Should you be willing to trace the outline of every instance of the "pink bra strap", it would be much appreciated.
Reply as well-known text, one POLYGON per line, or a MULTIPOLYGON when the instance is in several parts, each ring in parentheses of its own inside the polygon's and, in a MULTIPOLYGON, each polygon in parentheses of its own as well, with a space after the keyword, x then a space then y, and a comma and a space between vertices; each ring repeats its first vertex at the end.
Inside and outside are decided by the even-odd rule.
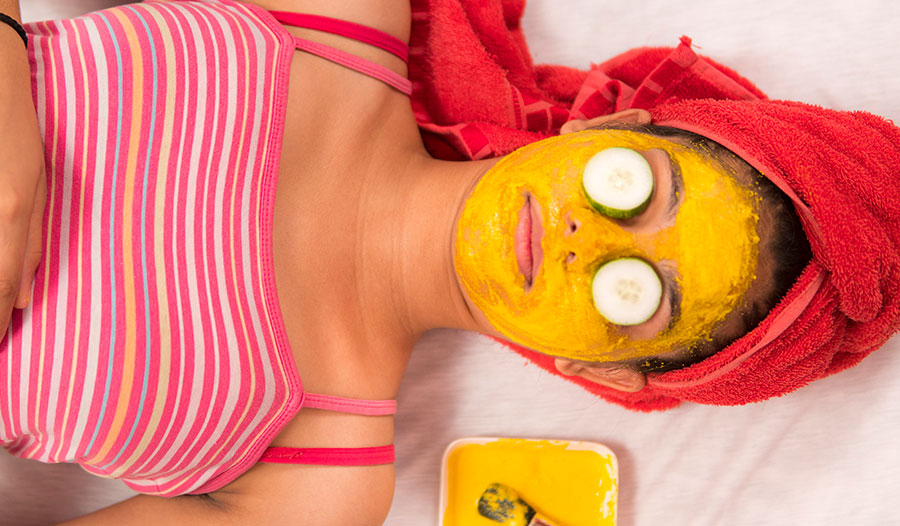
POLYGON ((408 79, 385 67, 340 50, 322 44, 297 37, 294 37, 296 48, 302 50, 357 71, 381 81, 403 93, 408 96, 412 93, 412 85, 408 79))
MULTIPOLYGON (((308 448, 270 447, 265 450, 259 462, 339 466, 352 466, 390 464, 394 462, 395 454, 393 445, 376 447, 354 448, 308 448)), ((371 400, 353 399, 305 392, 301 407, 333 411, 368 416, 377 416, 396 414, 396 400, 371 400)))
POLYGON ((377 416, 392 415, 396 413, 396 400, 366 400, 346 398, 334 396, 309 393, 305 393, 302 403, 302 407, 368 416, 377 416))
POLYGON ((360 448, 305 448, 271 447, 266 449, 258 462, 336 466, 356 466, 390 464, 394 462, 395 458, 394 445, 360 448))
POLYGON ((316 15, 305 14, 277 11, 270 11, 274 18, 285 25, 327 32, 372 45, 395 55, 408 64, 409 49, 408 45, 399 39, 387 33, 362 25, 338 19, 316 15))

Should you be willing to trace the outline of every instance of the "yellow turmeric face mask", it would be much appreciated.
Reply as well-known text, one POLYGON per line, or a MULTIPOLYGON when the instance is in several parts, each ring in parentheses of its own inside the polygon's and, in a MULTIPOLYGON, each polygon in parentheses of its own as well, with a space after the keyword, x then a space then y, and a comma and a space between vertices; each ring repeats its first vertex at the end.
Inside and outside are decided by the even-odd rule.
POLYGON ((620 130, 591 130, 551 138, 526 146, 504 158, 483 176, 467 199, 457 225, 454 264, 465 293, 496 330, 518 344, 554 356, 591 361, 619 361, 662 354, 689 347, 709 337, 714 328, 738 305, 753 279, 758 255, 756 194, 738 184, 731 173, 704 154, 669 140, 644 134, 620 130), (608 218, 591 206, 582 189, 583 168, 595 154, 614 146, 638 151, 650 164, 655 182, 649 206, 635 217, 625 220, 608 218), (626 257, 643 259, 654 267, 664 287, 660 308, 646 323, 660 325, 651 335, 643 334, 640 327, 614 326, 595 309, 592 293, 592 278, 602 264, 626 257))

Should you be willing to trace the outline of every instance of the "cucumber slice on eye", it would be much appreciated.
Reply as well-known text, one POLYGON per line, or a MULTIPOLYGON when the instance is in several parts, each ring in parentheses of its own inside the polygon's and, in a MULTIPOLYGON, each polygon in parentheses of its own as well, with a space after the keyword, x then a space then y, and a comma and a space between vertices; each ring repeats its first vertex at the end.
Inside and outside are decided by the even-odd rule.
POLYGON ((613 147, 601 151, 593 156, 584 167, 582 183, 587 199, 596 210, 609 217, 617 219, 628 219, 642 212, 648 205, 651 199, 654 187, 653 173, 647 160, 638 151, 620 147, 613 147))
POLYGON ((642 324, 652 317, 659 307, 662 299, 663 288, 659 276, 653 267, 643 260, 629 257, 613 260, 601 266, 594 275, 592 285, 593 301, 599 313, 611 323, 622 326, 629 326, 642 324))

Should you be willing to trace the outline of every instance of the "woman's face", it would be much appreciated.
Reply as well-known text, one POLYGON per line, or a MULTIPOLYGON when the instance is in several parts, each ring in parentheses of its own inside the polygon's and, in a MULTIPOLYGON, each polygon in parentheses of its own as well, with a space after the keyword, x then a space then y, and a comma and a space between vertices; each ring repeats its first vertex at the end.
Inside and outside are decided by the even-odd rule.
POLYGON ((758 254, 757 199, 752 190, 742 187, 726 169, 703 153, 662 138, 625 130, 591 130, 547 139, 512 152, 484 175, 466 201, 457 226, 454 263, 465 293, 497 331, 519 344, 550 355, 587 361, 617 361, 657 355, 688 347, 709 336, 713 329, 737 306, 753 280, 758 254), (582 189, 582 170, 593 155, 609 147, 631 148, 647 158, 656 184, 648 207, 638 215, 625 221, 606 217, 591 206, 582 189), (652 265, 663 283, 662 301, 652 318, 640 324, 626 327, 610 324, 595 308, 592 293, 592 278, 600 265, 622 257, 639 257, 652 265))

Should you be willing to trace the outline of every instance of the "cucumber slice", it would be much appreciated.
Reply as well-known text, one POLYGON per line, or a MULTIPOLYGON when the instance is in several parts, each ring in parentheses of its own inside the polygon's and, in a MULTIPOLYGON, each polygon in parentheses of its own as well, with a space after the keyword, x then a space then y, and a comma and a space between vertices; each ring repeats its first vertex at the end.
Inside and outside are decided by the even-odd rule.
POLYGON ((653 266, 640 259, 628 257, 613 260, 601 266, 594 275, 592 285, 593 301, 599 313, 611 323, 622 326, 640 325, 650 319, 660 306, 663 291, 661 281, 653 266))
POLYGON ((584 167, 582 183, 586 197, 594 208, 608 217, 619 219, 628 219, 642 212, 648 205, 651 199, 654 187, 654 180, 652 170, 645 157, 635 150, 619 147, 613 147, 601 151, 593 156, 584 167))

